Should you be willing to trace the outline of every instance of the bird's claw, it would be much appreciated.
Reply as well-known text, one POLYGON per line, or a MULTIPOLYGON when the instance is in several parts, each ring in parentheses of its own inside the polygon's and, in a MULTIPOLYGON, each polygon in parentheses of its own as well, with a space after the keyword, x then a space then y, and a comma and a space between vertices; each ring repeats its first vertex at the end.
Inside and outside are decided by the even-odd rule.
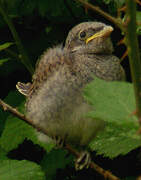
POLYGON ((84 152, 81 152, 79 157, 76 159, 75 164, 75 169, 78 170, 82 170, 84 168, 89 168, 91 162, 91 158, 89 153, 86 151, 82 151, 84 152))
POLYGON ((53 139, 54 140, 57 147, 61 148, 65 146, 65 142, 64 139, 63 139, 58 136, 54 136, 53 139))

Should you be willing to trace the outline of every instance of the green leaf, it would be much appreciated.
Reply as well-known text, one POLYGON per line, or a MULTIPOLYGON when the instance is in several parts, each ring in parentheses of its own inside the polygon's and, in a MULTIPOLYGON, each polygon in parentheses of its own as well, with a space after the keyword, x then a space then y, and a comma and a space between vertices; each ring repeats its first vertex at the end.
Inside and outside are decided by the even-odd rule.
POLYGON ((4 65, 2 64, 8 61, 10 59, 8 58, 4 59, 0 59, 0 66, 4 65))
POLYGON ((39 180, 45 180, 45 176, 40 166, 35 163, 28 161, 24 160, 20 161, 16 160, 2 160, 4 161, 0 161, 1 166, 0 167, 0 179, 3 180, 30 180, 34 179, 39 180))
POLYGON ((132 113, 136 110, 134 95, 133 86, 131 83, 123 82, 106 82, 106 81, 95 78, 95 80, 87 86, 84 90, 84 96, 94 107, 94 111, 88 114, 92 117, 95 118, 99 118, 105 120, 106 124, 106 128, 90 143, 90 146, 91 150, 95 150, 98 154, 102 154, 111 158, 115 157, 121 154, 123 155, 140 146, 141 144, 141 138, 136 133, 139 127, 137 119, 132 113))
POLYGON ((108 4, 112 1, 114 0, 103 0, 105 4, 108 4))
POLYGON ((18 14, 25 15, 31 15, 29 14, 33 13, 34 9, 36 8, 37 4, 38 1, 35 1, 25 0, 21 2, 19 7, 20 11, 20 13, 18 14))
POLYGON ((1 45, 0 46, 0 51, 1 51, 8 48, 9 47, 15 43, 7 42, 1 45))
POLYGON ((38 4, 39 14, 40 12, 41 16, 45 16, 47 9, 48 6, 50 6, 50 3, 46 2, 48 1, 41 0, 39 2, 38 0, 38 4))
POLYGON ((136 15, 137 27, 137 34, 140 35, 141 35, 141 12, 140 11, 136 11, 136 15))
POLYGON ((25 122, 11 115, 9 115, 6 121, 5 128, 0 139, 0 144, 4 150, 8 152, 11 151, 13 149, 17 148, 19 144, 21 144, 24 140, 26 138, 33 141, 34 144, 38 144, 43 147, 46 149, 44 150, 50 151, 54 146, 54 144, 52 142, 44 143, 38 140, 36 132, 36 130, 31 126, 25 122))
POLYGON ((18 145, 23 142, 26 137, 30 137, 32 139, 33 134, 35 137, 34 129, 27 124, 21 120, 17 119, 19 118, 13 117, 11 114, 6 120, 5 128, 0 139, 0 144, 5 151, 7 151, 7 152, 13 149, 17 148, 18 145))
POLYGON ((38 9, 39 13, 41 16, 45 16, 52 21, 56 22, 56 18, 57 18, 57 22, 66 22, 74 20, 73 16, 77 18, 77 17, 81 17, 84 16, 83 11, 83 9, 77 5, 78 3, 74 1, 67 1, 57 0, 52 0, 44 1, 46 0, 42 0, 38 1, 38 9))
POLYGON ((66 165, 71 163, 73 159, 73 156, 69 155, 68 157, 67 152, 66 150, 58 149, 56 150, 54 150, 44 156, 43 160, 41 162, 42 169, 46 172, 47 179, 49 180, 53 179, 54 175, 55 176, 57 168, 58 169, 63 169, 67 166, 66 165))
MULTIPOLYGON (((18 91, 11 91, 8 96, 4 99, 5 102, 13 106, 14 107, 19 105, 22 104, 20 103, 24 101, 24 96, 19 93, 16 92, 18 91)), ((9 113, 5 111, 5 112, 3 111, 1 107, 0 108, 0 134, 4 128, 5 123, 7 118, 9 115, 9 113)))
MULTIPOLYGON (((5 120, 2 121, 5 121, 4 129, 0 139, 0 144, 3 149, 7 152, 11 151, 13 149, 17 148, 19 144, 21 144, 24 140, 25 138, 29 139, 33 141, 33 143, 38 144, 45 148, 48 152, 49 151, 54 147, 54 144, 51 142, 45 143, 41 142, 38 140, 36 130, 31 126, 22 120, 10 114, 11 115, 5 116, 4 115, 5 120)), ((5 101, 12 105, 18 104, 18 110, 20 110, 23 114, 24 110, 24 106, 25 100, 24 102, 23 98, 18 98, 18 96, 21 97, 21 95, 14 92, 10 92, 5 101)), ((5 113, 4 111, 3 113, 5 113)))
POLYGON ((125 3, 125 0, 115 0, 113 1, 117 4, 117 8, 118 8, 122 7, 125 3))
POLYGON ((141 22, 141 12, 140 11, 136 11, 136 18, 137 22, 141 22))
MULTIPOLYGON (((136 11, 136 15, 137 27, 136 31, 138 35, 141 35, 141 12, 140 11, 136 11)), ((122 20, 123 20, 123 22, 127 21, 127 17, 126 14, 122 20)))
POLYGON ((0 147, 0 161, 3 160, 9 159, 8 158, 6 155, 7 153, 3 150, 1 146, 0 147))

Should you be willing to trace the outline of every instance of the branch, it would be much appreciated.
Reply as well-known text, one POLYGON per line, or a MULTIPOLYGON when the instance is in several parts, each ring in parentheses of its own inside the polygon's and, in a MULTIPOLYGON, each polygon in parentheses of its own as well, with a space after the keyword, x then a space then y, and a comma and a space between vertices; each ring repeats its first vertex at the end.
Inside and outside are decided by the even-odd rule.
POLYGON ((3 50, 13 58, 17 60, 21 59, 20 58, 18 54, 11 50, 7 48, 8 49, 5 49, 3 50))
MULTIPOLYGON (((27 118, 24 114, 21 113, 16 109, 7 104, 3 101, 0 98, 0 106, 4 109, 2 110, 7 111, 11 113, 15 116, 23 120, 30 125, 39 131, 40 131, 46 135, 48 136, 48 135, 47 131, 43 128, 39 127, 36 123, 35 125, 32 120, 27 118)), ((114 175, 110 172, 105 170, 93 162, 90 163, 90 168, 94 169, 96 171, 100 174, 104 176, 106 178, 110 180, 120 180, 119 178, 114 175)), ((80 153, 74 149, 68 144, 67 145, 66 143, 64 148, 70 152, 72 154, 78 158, 80 155, 80 153)))
POLYGON ((112 16, 100 9, 100 8, 93 5, 83 0, 74 0, 80 2, 82 4, 84 4, 82 5, 88 9, 90 9, 96 12, 100 15, 104 17, 106 19, 113 23, 123 31, 124 31, 124 27, 121 19, 120 18, 116 18, 112 16))
MULTIPOLYGON (((139 52, 139 48, 138 43, 136 31, 136 2, 132 0, 126 0, 126 8, 127 6, 126 14, 127 18, 125 24, 126 31, 125 32, 125 37, 126 41, 125 42, 127 47, 129 58, 130 67, 131 71, 132 79, 134 87, 135 96, 136 102, 136 109, 137 115, 139 119, 140 122, 141 120, 141 61, 139 52)), ((140 123, 141 125, 141 122, 140 123)))
POLYGON ((7 24, 11 32, 16 44, 20 54, 21 54, 21 57, 22 55, 21 61, 32 75, 34 71, 34 67, 33 69, 31 62, 30 64, 30 59, 28 57, 27 53, 25 51, 21 41, 15 28, 10 18, 6 13, 2 6, 2 4, 0 1, 0 13, 7 24))

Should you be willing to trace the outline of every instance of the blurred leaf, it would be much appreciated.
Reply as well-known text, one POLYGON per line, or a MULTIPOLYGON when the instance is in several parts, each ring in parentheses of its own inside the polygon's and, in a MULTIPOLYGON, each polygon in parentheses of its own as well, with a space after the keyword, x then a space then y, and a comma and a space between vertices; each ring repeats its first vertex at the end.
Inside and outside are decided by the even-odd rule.
POLYGON ((121 179, 123 180, 137 180, 137 177, 131 176, 127 177, 121 179))
POLYGON ((114 0, 103 0, 105 4, 108 4, 114 0))
POLYGON ((42 15, 46 13, 44 12, 48 12, 50 14, 48 15, 54 16, 58 16, 62 15, 62 13, 65 9, 64 3, 63 0, 57 0, 59 1, 53 0, 49 0, 47 1, 42 0, 38 1, 39 4, 38 5, 40 14, 42 15))
POLYGON ((141 12, 140 11, 136 11, 136 15, 137 27, 137 34, 140 35, 141 35, 141 12))
POLYGON ((6 59, 0 59, 0 66, 4 65, 2 64, 8 61, 10 59, 8 58, 6 59))
POLYGON ((140 11, 136 11, 136 20, 141 23, 141 12, 140 11))
POLYGON ((118 9, 119 7, 120 9, 121 5, 122 7, 125 2, 125 0, 103 0, 104 3, 108 5, 111 3, 114 4, 112 3, 116 3, 117 7, 118 9))
POLYGON ((45 16, 46 13, 48 8, 46 7, 50 6, 50 3, 47 2, 49 1, 41 0, 39 1, 38 2, 39 14, 40 12, 41 16, 45 16))
POLYGON ((45 28, 45 32, 48 33, 53 29, 51 28, 53 27, 49 26, 45 28))
POLYGON ((80 20, 80 16, 81 17, 83 18, 84 14, 83 13, 83 8, 81 6, 77 6, 78 3, 74 1, 55 0, 51 0, 45 1, 46 0, 42 0, 38 1, 38 10, 40 15, 43 16, 44 16, 53 21, 54 19, 56 24, 56 17, 57 19, 57 23, 60 22, 68 22, 68 20, 71 21, 73 20, 73 22, 75 17, 75 20, 78 16, 80 20))
MULTIPOLYGON (((7 152, 18 147, 18 145, 22 143, 23 142, 25 138, 29 139, 33 141, 33 143, 38 144, 45 148, 48 152, 49 151, 53 148, 54 144, 50 142, 48 143, 44 143, 39 141, 37 137, 36 130, 31 126, 25 122, 10 114, 10 115, 6 117, 4 129, 0 139, 0 144, 3 149, 7 152)), ((17 98, 19 93, 18 94, 14 92, 10 92, 8 96, 7 98, 6 96, 6 101, 8 101, 10 105, 15 104, 13 105, 18 104, 18 110, 23 113, 24 111, 24 105, 25 101, 23 101, 23 96, 21 101, 17 98), (21 103, 16 103, 17 101, 21 103)), ((5 113, 4 111, 3 113, 5 113)))
POLYGON ((0 46, 0 51, 1 51, 9 47, 15 43, 7 42, 1 45, 0 46))
POLYGON ((21 64, 19 60, 19 62, 14 60, 14 59, 9 58, 9 61, 5 62, 1 67, 0 65, 0 76, 7 76, 11 73, 17 70, 18 68, 18 70, 21 69, 22 70, 24 68, 22 64, 21 64))
POLYGON ((7 154, 1 147, 0 145, 0 161, 3 160, 9 159, 8 158, 6 155, 7 154))
POLYGON ((117 8, 121 8, 125 3, 126 0, 115 0, 113 1, 117 4, 117 8))
POLYGON ((135 116, 131 115, 135 110, 136 109, 134 95, 133 86, 131 83, 123 82, 106 82, 106 81, 95 78, 95 80, 86 87, 84 91, 84 96, 94 107, 94 112, 89 113, 90 116, 94 118, 99 118, 104 120, 107 124, 105 130, 102 131, 104 132, 99 133, 97 137, 90 143, 90 148, 93 150, 97 151, 98 154, 104 154, 104 156, 107 156, 111 158, 115 157, 121 154, 126 154, 132 150, 140 146, 141 144, 141 138, 136 133, 139 127, 137 119, 135 116))
POLYGON ((47 179, 49 180, 53 179, 54 175, 55 177, 56 171, 56 170, 62 168, 60 169, 64 169, 66 166, 66 165, 71 163, 73 159, 73 156, 69 155, 68 157, 68 154, 66 150, 58 149, 56 150, 54 150, 47 154, 46 154, 41 162, 42 169, 46 172, 47 179))
POLYGON ((19 6, 21 16, 22 15, 28 15, 32 13, 33 13, 34 9, 37 7, 37 3, 38 1, 25 0, 21 2, 23 3, 19 6))
POLYGON ((137 26, 137 34, 140 35, 141 35, 141 26, 137 26))
POLYGON ((0 167, 0 180, 34 180, 32 179, 41 180, 45 180, 45 176, 40 166, 35 163, 28 161, 24 160, 20 161, 16 160, 2 160, 4 161, 0 161, 1 166, 0 167))

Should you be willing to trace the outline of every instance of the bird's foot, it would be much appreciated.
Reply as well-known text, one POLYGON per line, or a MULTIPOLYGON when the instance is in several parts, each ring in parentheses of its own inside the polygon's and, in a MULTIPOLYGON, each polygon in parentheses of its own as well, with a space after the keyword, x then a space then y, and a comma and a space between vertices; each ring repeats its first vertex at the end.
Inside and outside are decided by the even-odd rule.
POLYGON ((57 147, 62 148, 65 146, 65 142, 64 139, 63 139, 58 136, 54 136, 53 139, 54 140, 57 147))
POLYGON ((91 162, 91 158, 89 153, 87 151, 83 151, 79 154, 81 155, 76 159, 75 164, 75 169, 78 170, 82 170, 84 168, 89 168, 91 162))

